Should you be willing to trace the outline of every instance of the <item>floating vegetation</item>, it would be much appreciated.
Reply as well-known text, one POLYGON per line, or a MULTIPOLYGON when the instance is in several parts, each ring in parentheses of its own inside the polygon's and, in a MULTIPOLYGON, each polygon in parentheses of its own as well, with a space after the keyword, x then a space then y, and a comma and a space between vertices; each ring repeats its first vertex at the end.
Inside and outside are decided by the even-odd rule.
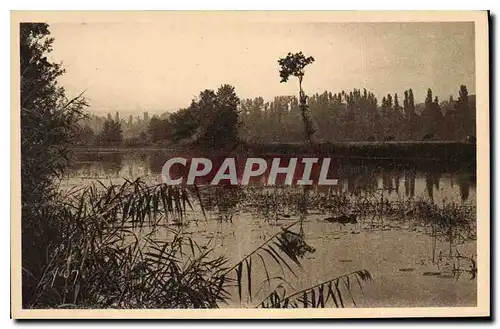
MULTIPOLYGON (((307 243, 302 228, 302 219, 285 226, 232 266, 224 255, 214 255, 214 248, 208 243, 201 246, 185 232, 189 210, 201 209, 204 215, 208 215, 210 207, 204 207, 201 196, 204 192, 197 188, 189 189, 161 184, 151 186, 138 179, 134 181, 126 181, 121 185, 106 185, 99 182, 64 195, 57 213, 51 215, 59 224, 59 245, 49 246, 43 252, 51 259, 39 273, 44 273, 38 278, 25 268, 26 273, 37 280, 37 293, 27 306, 34 308, 58 307, 69 308, 89 306, 103 308, 216 308, 232 299, 232 289, 236 288, 238 298, 241 303, 252 303, 254 297, 265 288, 274 290, 278 287, 290 286, 287 277, 295 277, 302 268, 302 258, 315 252, 315 248, 307 243), (168 233, 167 238, 158 239, 156 234, 160 228, 168 233), (299 233, 290 230, 299 223, 301 228, 299 233), (259 281, 259 272, 266 276, 263 281, 259 281), (280 270, 281 274, 274 273, 272 268, 280 270)), ((324 302, 306 301, 307 307, 321 307, 334 298, 336 307, 344 307, 343 300, 350 296, 351 280, 371 281, 371 273, 367 270, 361 270, 326 282, 323 288, 317 285, 300 292, 313 294, 330 285, 332 290, 324 302)), ((219 214, 234 212, 241 205, 232 198, 225 198, 224 193, 219 191, 212 211, 219 214)), ((300 299, 293 293, 288 299, 300 299)))
POLYGON ((424 276, 440 276, 441 274, 441 272, 425 272, 421 274, 424 276))
POLYGON ((283 252, 284 252, 292 259, 297 263, 299 263, 298 258, 302 258, 307 253, 313 253, 316 251, 315 248, 307 244, 305 240, 303 235, 295 233, 287 229, 283 229, 283 232, 276 237, 280 244, 277 244, 283 252))
MULTIPOLYGON (((363 193, 320 192, 292 187, 246 188, 197 187, 186 188, 163 185, 151 185, 139 179, 118 185, 98 183, 65 194, 61 200, 61 207, 51 215, 58 223, 59 244, 50 246, 42 253, 51 257, 45 268, 34 271, 43 275, 37 276, 24 269, 36 282, 36 292, 28 307, 73 307, 77 305, 97 305, 101 307, 154 308, 213 308, 237 299, 242 304, 260 307, 338 307, 357 306, 351 290, 373 280, 369 269, 362 269, 324 282, 298 292, 290 286, 290 278, 296 278, 302 269, 302 260, 317 250, 306 241, 303 227, 304 221, 316 220, 332 230, 347 226, 343 233, 358 235, 364 230, 389 231, 407 229, 411 231, 418 230, 432 238, 432 264, 439 270, 422 272, 423 276, 458 279, 466 273, 472 281, 478 275, 474 255, 466 256, 459 253, 457 246, 474 239, 476 234, 475 207, 464 203, 436 203, 431 199, 405 199, 389 200, 382 191, 374 190, 363 193), (270 224, 280 226, 278 233, 262 236, 264 242, 231 266, 224 255, 214 255, 213 239, 224 230, 222 222, 232 226, 234 216, 244 212, 252 213, 270 224), (196 213, 201 213, 205 219, 219 221, 218 234, 207 234, 208 243, 200 245, 184 232, 189 222, 199 223, 196 213), (161 227, 168 232, 168 240, 159 241, 155 235, 161 227), (445 253, 436 247, 438 239, 447 241, 449 250, 445 253), (255 298, 264 292, 269 292, 268 298, 255 305, 255 298), (300 225, 297 233, 291 229, 300 225)), ((400 268, 399 272, 413 272, 414 268, 400 268)), ((351 263, 351 259, 340 259, 338 263, 351 263)), ((337 234, 331 240, 340 239, 337 234)))
POLYGON ((414 268, 402 268, 400 269, 399 270, 399 271, 404 272, 413 272, 414 270, 414 268))

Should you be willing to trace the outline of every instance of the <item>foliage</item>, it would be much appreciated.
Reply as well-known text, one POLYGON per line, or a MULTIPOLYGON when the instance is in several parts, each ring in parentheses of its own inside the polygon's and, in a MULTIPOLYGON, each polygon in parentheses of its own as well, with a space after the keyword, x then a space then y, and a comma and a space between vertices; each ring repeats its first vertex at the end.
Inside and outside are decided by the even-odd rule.
POLYGON ((123 134, 121 124, 118 118, 114 119, 109 116, 105 122, 99 138, 101 144, 106 145, 116 145, 120 144, 123 140, 123 134))
POLYGON ((274 262, 281 270, 295 276, 297 269, 301 267, 300 259, 308 252, 314 252, 313 248, 306 244, 303 236, 290 231, 295 222, 278 232, 232 266, 228 266, 225 256, 213 256, 213 250, 209 245, 201 246, 170 225, 186 220, 189 210, 195 210, 194 198, 200 201, 198 192, 160 184, 151 186, 139 179, 135 181, 126 181, 121 185, 105 185, 99 182, 63 195, 51 216, 57 224, 52 245, 38 245, 39 256, 46 259, 41 269, 23 268, 24 273, 36 282, 35 289, 26 299, 26 308, 80 308, 84 307, 101 308, 215 308, 228 301, 231 287, 236 286, 240 302, 246 294, 250 300, 256 293, 257 271, 251 272, 255 263, 264 266, 266 278, 260 286, 271 287, 276 280, 281 285, 287 282, 286 275, 274 275, 268 270, 274 262), (162 232, 163 240, 156 239, 158 232, 162 232))
MULTIPOLYGON (((316 140, 334 142, 369 141, 420 141, 427 135, 441 141, 466 141, 468 136, 475 136, 475 96, 466 95, 466 87, 462 86, 460 101, 451 99, 442 102, 434 95, 433 102, 415 104, 413 93, 411 89, 404 91, 402 107, 397 93, 391 97, 391 103, 387 94, 380 105, 373 92, 363 89, 356 89, 334 93, 327 91, 323 93, 310 95, 307 99, 307 110, 314 125, 316 140)), ((222 120, 221 132, 231 137, 226 140, 241 140, 252 143, 285 143, 302 142, 304 138, 304 127, 303 114, 299 97, 293 96, 279 96, 270 101, 266 101, 261 97, 242 100, 236 111, 229 111, 228 120, 222 120), (226 127, 235 127, 236 132, 226 127)), ((132 123, 121 120, 124 138, 138 140, 132 144, 137 145, 193 142, 195 137, 202 136, 200 127, 201 123, 197 99, 189 107, 170 114, 164 114, 147 121, 143 120, 132 123), (148 131, 147 138, 140 137, 144 131, 148 131), (140 129, 146 122, 150 123, 148 128, 140 129)), ((82 123, 91 127, 93 131, 101 130, 106 118, 94 116, 92 125, 86 121, 82 123)), ((215 133, 206 136, 205 142, 213 139, 215 133)), ((211 129, 217 127, 213 124, 211 129)))
POLYGON ((262 308, 296 308, 301 307, 306 308, 345 307, 348 302, 352 302, 352 306, 357 306, 352 294, 353 287, 356 282, 361 292, 363 288, 363 283, 368 282, 372 280, 372 276, 370 272, 366 270, 359 270, 354 272, 332 279, 288 295, 285 286, 281 285, 264 299, 259 306, 262 308), (346 300, 345 294, 349 294, 350 300, 346 300))
POLYGON ((93 145, 97 143, 97 139, 98 137, 95 133, 90 126, 86 125, 81 126, 80 124, 80 129, 78 135, 79 137, 77 141, 75 141, 75 144, 80 145, 93 145))
POLYGON ((226 84, 221 86, 215 94, 213 91, 205 91, 200 94, 200 98, 195 107, 200 114, 201 118, 201 123, 195 135, 198 143, 212 147, 227 145, 237 141, 237 137, 239 122, 239 113, 238 108, 240 101, 235 92, 234 87, 226 84))
POLYGON ((301 52, 293 54, 288 52, 287 56, 278 60, 278 64, 280 65, 280 72, 281 82, 287 82, 290 76, 294 76, 300 79, 304 76, 304 70, 306 66, 314 62, 314 58, 311 56, 307 57, 303 56, 305 55, 301 52))
POLYGON ((305 57, 303 53, 300 52, 295 54, 288 53, 286 57, 278 59, 278 63, 281 67, 279 72, 281 79, 280 83, 287 82, 290 76, 294 76, 298 78, 299 82, 299 98, 302 121, 304 126, 306 141, 311 143, 313 135, 315 132, 315 128, 308 112, 309 107, 307 103, 307 97, 303 91, 302 87, 302 83, 305 72, 304 71, 306 66, 314 62, 313 56, 305 57))
MULTIPOLYGON (((50 62, 47 57, 52 50, 53 40, 50 36, 48 25, 43 23, 20 23, 20 38, 21 140, 22 237, 22 256, 24 268, 40 269, 47 260, 46 255, 40 254, 40 246, 49 246, 54 244, 54 237, 57 233, 58 223, 53 220, 52 215, 57 209, 54 203, 57 191, 54 183, 68 164, 69 147, 79 136, 78 121, 84 117, 83 109, 86 105, 85 99, 80 95, 70 100, 66 98, 64 89, 57 84, 57 79, 64 71, 59 64, 50 62)), ((36 283, 23 271, 23 304, 25 304, 36 288, 36 283)), ((40 272, 33 271, 32 276, 41 276, 40 272)))
POLYGON ((206 90, 201 92, 197 100, 193 100, 191 104, 188 108, 179 110, 171 115, 168 120, 164 120, 161 122, 155 122, 155 126, 150 127, 151 135, 154 131, 160 134, 168 134, 174 143, 178 143, 182 141, 210 147, 223 147, 238 141, 239 113, 238 107, 240 102, 235 92, 234 87, 226 84, 221 86, 215 93, 213 90, 206 90))
POLYGON ((171 134, 171 125, 169 120, 165 118, 158 118, 157 116, 153 116, 150 121, 147 130, 148 130, 149 140, 154 143, 165 141, 169 139, 171 134))
POLYGON ((37 198, 46 194, 51 187, 52 179, 61 173, 66 164, 67 148, 78 136, 78 128, 76 124, 83 116, 82 108, 87 104, 81 95, 71 100, 65 97, 64 89, 57 84, 57 78, 64 72, 58 63, 49 63, 46 56, 52 51, 53 39, 48 37, 49 33, 47 24, 23 23, 20 27, 21 113, 21 155, 24 160, 21 165, 23 190, 27 192, 24 197, 37 198))
POLYGON ((194 135, 200 124, 200 119, 196 110, 196 106, 194 101, 189 108, 182 109, 172 114, 169 120, 172 131, 171 134, 173 142, 176 143, 190 138, 194 135))
POLYGON ((186 191, 164 185, 150 186, 139 180, 133 182, 127 181, 119 186, 92 185, 64 196, 52 216, 57 224, 56 243, 39 247, 39 254, 48 258, 42 269, 24 268, 23 270, 37 282, 35 291, 27 302, 27 307, 125 307, 129 308, 142 307, 187 308, 216 307, 224 295, 221 276, 226 260, 222 257, 209 258, 211 250, 200 249, 193 240, 183 236, 182 232, 161 225, 173 221, 182 221, 190 204, 186 191), (154 235, 160 228, 170 235, 169 241, 157 240, 154 235))
MULTIPOLYGON (((426 134, 434 134, 437 139, 443 141, 465 141, 468 134, 475 135, 475 97, 468 97, 467 102, 468 106, 459 105, 458 102, 441 102, 435 98, 428 110, 424 104, 415 104, 412 89, 404 91, 403 106, 396 106, 396 96, 391 96, 392 108, 388 103, 388 95, 384 96, 386 100, 381 103, 370 90, 356 88, 351 91, 334 92, 328 91, 321 93, 310 95, 306 101, 316 130, 314 137, 319 141, 340 142, 365 141, 385 141, 392 135, 395 141, 421 141, 426 134)), ((258 143, 284 143, 301 142, 303 138, 304 125, 302 119, 299 97, 287 96, 279 96, 268 102, 259 97, 242 101, 241 120, 243 124, 240 134, 241 138, 249 142, 258 143)))
MULTIPOLYGON (((349 197, 308 198, 304 190, 289 197, 290 208, 301 214, 301 220, 284 227, 231 266, 225 256, 214 256, 210 245, 200 246, 195 241, 183 234, 183 226, 190 211, 206 212, 197 186, 190 190, 163 184, 151 185, 139 179, 118 185, 98 183, 68 192, 60 192, 57 188, 57 179, 67 164, 68 146, 73 145, 76 137, 95 138, 92 129, 79 129, 78 121, 84 117, 83 112, 86 103, 81 95, 71 100, 66 99, 64 90, 57 85, 57 78, 64 72, 58 64, 50 63, 46 57, 52 46, 47 24, 21 24, 21 104, 23 307, 35 308, 215 308, 230 300, 232 287, 237 290, 240 303, 245 294, 252 304, 253 298, 265 286, 271 293, 256 307, 345 307, 348 296, 355 307, 356 302, 351 293, 356 282, 361 290, 363 284, 372 280, 371 273, 366 268, 342 275, 299 291, 288 292, 288 275, 296 276, 304 256, 316 250, 306 242, 302 227, 305 210, 312 204, 329 211, 328 207, 344 211, 366 209, 381 215, 407 214, 407 204, 392 204, 382 198, 353 199, 349 197), (263 267, 266 278, 259 283, 255 268, 258 263, 263 267), (283 275, 271 273, 268 265, 274 265, 283 275), (300 234, 290 230, 299 222, 301 226, 300 234), (160 231, 164 239, 157 239, 160 231)), ((187 108, 166 119, 150 120, 150 140, 160 141, 167 136, 178 141, 189 140, 212 148, 236 142, 239 124, 239 100, 232 86, 224 85, 215 92, 207 89, 187 108)), ((410 204, 423 223, 431 223, 434 233, 446 234, 452 240, 465 233, 466 237, 474 228, 471 223, 472 210, 464 214, 464 207, 457 204, 437 206, 431 201, 410 204)), ((300 98, 298 102, 308 138, 315 132, 306 114, 308 106, 301 84, 305 66, 315 61, 299 53, 283 59, 280 75, 285 82, 292 75, 299 78, 300 98)), ((345 118, 354 123, 356 106, 362 104, 376 109, 376 100, 372 94, 358 91, 326 97, 340 105, 345 98, 348 112, 345 118)), ((100 141, 104 143, 121 143, 123 138, 122 123, 118 116, 104 120, 100 141)), ((466 112, 467 92, 463 86, 456 106, 458 114, 466 112)), ((457 250, 457 261, 465 259, 471 263, 469 273, 475 278, 477 270, 474 259, 460 255, 457 250)), ((275 210, 282 209, 278 199, 274 204, 258 205, 260 209, 275 210)), ((389 94, 383 103, 385 110, 391 111, 393 98, 389 94)), ((219 212, 224 207, 217 195, 219 212)), ((411 103, 411 90, 405 105, 411 103)))

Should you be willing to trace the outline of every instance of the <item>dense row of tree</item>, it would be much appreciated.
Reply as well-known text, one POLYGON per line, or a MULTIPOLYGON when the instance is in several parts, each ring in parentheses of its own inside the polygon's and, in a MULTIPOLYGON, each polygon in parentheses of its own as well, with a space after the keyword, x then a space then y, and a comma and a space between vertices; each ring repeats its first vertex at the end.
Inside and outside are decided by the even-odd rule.
MULTIPOLYGON (((404 92, 403 104, 401 107, 399 96, 389 94, 383 97, 380 107, 374 94, 366 90, 355 89, 350 92, 316 94, 308 98, 309 109, 316 129, 316 139, 325 141, 416 140, 463 140, 469 135, 475 135, 475 97, 469 97, 465 86, 461 85, 458 100, 454 101, 451 96, 449 101, 439 102, 437 97, 433 97, 432 92, 429 88, 425 104, 415 104, 413 91, 410 89, 404 92)), ((292 96, 281 96, 268 103, 261 97, 253 99, 243 100, 241 106, 242 128, 239 135, 245 140, 259 142, 298 142, 302 140, 303 128, 298 98, 292 96)))
MULTIPOLYGON (((261 97, 239 100, 233 86, 223 85, 217 91, 205 90, 188 107, 168 115, 152 116, 146 125, 143 120, 139 129, 130 134, 132 124, 120 119, 118 115, 92 120, 99 122, 99 131, 94 132, 88 124, 84 126, 82 141, 86 144, 113 145, 123 144, 130 145, 138 145, 178 143, 196 143, 212 146, 218 146, 240 139, 251 142, 263 143, 282 142, 300 142, 304 140, 304 126, 299 98, 292 96, 276 96, 273 101, 267 102, 261 97)), ((457 101, 451 95, 449 100, 440 102, 429 88, 424 104, 415 104, 412 88, 403 92, 402 105, 398 94, 383 96, 380 106, 374 94, 366 90, 355 89, 349 92, 315 94, 306 99, 315 131, 314 136, 316 141, 379 141, 396 140, 403 141, 436 140, 458 141, 475 135, 475 97, 468 95, 467 88, 461 85, 457 101)))
POLYGON ((189 107, 168 115, 154 116, 144 124, 144 120, 135 125, 120 119, 117 112, 114 119, 109 113, 106 119, 94 115, 82 124, 82 144, 107 145, 141 145, 173 143, 195 143, 208 146, 219 146, 234 142, 238 139, 238 130, 240 126, 239 109, 240 100, 236 95, 233 87, 229 85, 223 85, 217 91, 211 90, 206 90, 200 93, 198 98, 193 100, 189 107), (142 126, 133 135, 126 133, 139 124, 142 126))
MULTIPOLYGON (((148 112, 144 112, 142 117, 129 115, 127 119, 120 118, 119 112, 115 112, 114 118, 110 113, 106 116, 99 116, 95 114, 91 114, 81 121, 80 139, 79 143, 83 145, 118 145, 122 144, 129 145, 143 145, 147 144, 149 140, 147 134, 148 127, 151 121, 148 112)), ((166 114, 160 117, 169 116, 166 114)))
MULTIPOLYGON (((461 84, 457 102, 451 95, 449 101, 440 103, 437 96, 433 97, 432 90, 428 89, 425 104, 415 104, 412 88, 404 91, 403 107, 397 94, 383 96, 380 106, 374 94, 364 89, 355 89, 349 92, 332 93, 327 91, 308 97, 302 88, 306 67, 315 61, 312 56, 306 57, 303 52, 293 54, 289 52, 286 57, 278 59, 280 82, 285 83, 292 77, 297 77, 299 84, 299 99, 295 96, 286 96, 276 97, 272 102, 266 102, 261 97, 240 101, 231 85, 223 85, 217 91, 207 90, 201 92, 198 99, 194 99, 189 107, 163 117, 154 116, 148 124, 147 133, 143 131, 129 139, 128 145, 149 144, 182 143, 199 144, 212 147, 230 144, 240 140, 261 143, 311 142, 322 141, 386 141, 397 140, 401 141, 422 140, 474 140, 475 132, 475 97, 469 98, 467 87, 461 84)), ((87 126, 82 135, 101 144, 119 144, 123 141, 122 126, 117 112, 114 121, 109 114, 102 126, 100 135, 96 138, 87 126)))

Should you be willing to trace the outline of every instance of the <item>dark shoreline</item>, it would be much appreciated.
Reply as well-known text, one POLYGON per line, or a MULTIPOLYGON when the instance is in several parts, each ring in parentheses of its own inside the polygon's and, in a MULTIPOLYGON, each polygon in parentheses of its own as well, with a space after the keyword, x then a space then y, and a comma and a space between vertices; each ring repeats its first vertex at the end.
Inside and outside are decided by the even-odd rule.
POLYGON ((160 152, 167 151, 180 152, 223 153, 278 154, 285 155, 293 155, 317 153, 341 158, 391 160, 404 159, 409 161, 436 160, 455 162, 475 162, 476 156, 476 144, 464 142, 435 142, 431 141, 421 142, 354 142, 332 143, 322 143, 311 146, 299 143, 254 144, 242 143, 226 149, 210 149, 186 145, 172 145, 164 147, 156 146, 133 147, 119 146, 110 146, 106 147, 98 146, 80 146, 72 148, 73 151, 81 152, 120 153, 128 151, 136 152, 160 152))

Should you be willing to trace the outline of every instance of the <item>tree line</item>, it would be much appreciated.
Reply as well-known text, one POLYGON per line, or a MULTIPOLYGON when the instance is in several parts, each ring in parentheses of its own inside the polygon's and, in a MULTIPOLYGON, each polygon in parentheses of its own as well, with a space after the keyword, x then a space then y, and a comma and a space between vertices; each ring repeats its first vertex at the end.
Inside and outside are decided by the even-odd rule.
MULTIPOLYGON (((469 97, 466 86, 462 85, 459 90, 458 99, 454 101, 453 96, 441 103, 436 95, 433 99, 432 89, 428 89, 427 96, 424 104, 415 104, 412 88, 404 91, 402 105, 398 94, 383 96, 380 106, 373 93, 364 89, 355 89, 349 92, 334 93, 326 91, 321 94, 315 94, 308 98, 309 113, 316 128, 315 138, 320 141, 336 142, 361 141, 415 141, 428 140, 459 141, 475 137, 475 97, 469 97)), ((269 103, 260 97, 242 101, 242 123, 241 136, 244 140, 262 143, 277 142, 300 142, 303 138, 303 128, 299 100, 294 96, 279 96, 269 103)))
MULTIPOLYGON (((128 122, 119 118, 118 112, 114 117, 109 114, 105 118, 93 115, 84 122, 82 129, 82 144, 139 146, 143 145, 198 144, 214 147, 240 141, 255 143, 292 143, 304 141, 304 113, 301 109, 301 100, 294 96, 277 96, 271 101, 266 101, 261 97, 239 100, 234 87, 226 84, 215 90, 205 90, 187 107, 172 113, 156 115, 133 124, 129 117, 128 122)), ((365 89, 356 89, 334 93, 328 91, 308 97, 302 96, 307 103, 310 126, 309 130, 315 141, 324 142, 377 141, 419 141, 426 140, 457 141, 474 140, 475 133, 475 95, 469 95, 466 86, 460 85, 456 101, 451 94, 448 100, 442 101, 428 89, 424 103, 415 103, 413 89, 406 90, 401 94, 388 94, 383 96, 380 105, 374 93, 365 89)))
MULTIPOLYGON (((201 257, 193 266, 187 266, 191 271, 166 271, 158 274, 158 264, 165 253, 159 255, 151 268, 145 267, 142 256, 136 257, 135 249, 123 249, 123 244, 131 239, 129 223, 141 228, 144 223, 158 223, 150 215, 161 212, 169 218, 183 211, 177 205, 186 200, 187 195, 175 193, 166 185, 146 186, 139 180, 125 183, 117 190, 113 184, 101 194, 94 185, 79 191, 61 189, 61 183, 70 162, 71 148, 76 143, 121 145, 125 143, 198 143, 210 146, 219 146, 242 139, 249 140, 275 141, 279 139, 293 141, 313 137, 327 139, 337 137, 333 128, 321 128, 322 120, 327 120, 338 127, 346 138, 360 131, 348 131, 349 125, 367 115, 357 115, 365 111, 383 119, 399 107, 397 97, 385 97, 380 108, 372 93, 362 92, 317 95, 307 98, 301 89, 300 101, 295 97, 279 97, 269 104, 262 99, 240 101, 233 86, 225 85, 216 90, 205 90, 186 108, 166 116, 144 116, 144 120, 122 120, 118 113, 102 117, 87 114, 87 100, 81 95, 68 100, 65 90, 58 83, 58 78, 65 72, 61 65, 50 61, 53 42, 47 23, 20 23, 20 54, 20 106, 22 273, 22 307, 27 308, 139 307, 216 307, 218 299, 214 299, 203 291, 220 291, 222 284, 213 280, 212 269, 200 273, 198 264, 215 264, 201 257), (128 273, 145 273, 152 277, 173 277, 167 282, 181 282, 164 288, 163 281, 144 289, 142 282, 135 284, 128 273), (186 295, 186 285, 182 280, 187 277, 196 279, 187 295, 194 298, 173 298, 171 302, 168 297, 186 295), (154 209, 145 214, 152 218, 146 218, 141 208, 152 204, 154 209), (162 202, 155 202, 165 197, 170 202, 160 210, 162 202), (127 211, 121 211, 123 204, 134 205, 127 211), (158 305, 138 302, 156 299, 158 305), (140 261, 130 261, 127 254, 140 261), (306 128, 309 123, 318 126, 306 128), (207 288, 200 293, 199 287, 207 288)), ((458 131, 456 139, 469 132, 472 110, 465 86, 460 91, 458 101, 451 101, 451 114, 447 112, 435 129, 440 133, 458 131)), ((433 119, 440 104, 429 91, 423 112, 414 111, 416 120, 433 119)), ((284 76, 302 76, 300 66, 294 66, 295 70, 286 71, 284 76)), ((414 105, 412 93, 408 92, 403 107, 410 108, 414 105)), ((170 253, 173 263, 182 252, 178 246, 170 253)), ((408 180, 409 194, 415 188, 411 175, 408 180)), ((426 184, 431 187, 439 180, 432 178, 426 184)), ((392 181, 386 180, 386 187, 392 189, 392 181)), ((249 260, 249 255, 237 264, 249 260)), ((141 243, 134 248, 144 249, 141 243)))

